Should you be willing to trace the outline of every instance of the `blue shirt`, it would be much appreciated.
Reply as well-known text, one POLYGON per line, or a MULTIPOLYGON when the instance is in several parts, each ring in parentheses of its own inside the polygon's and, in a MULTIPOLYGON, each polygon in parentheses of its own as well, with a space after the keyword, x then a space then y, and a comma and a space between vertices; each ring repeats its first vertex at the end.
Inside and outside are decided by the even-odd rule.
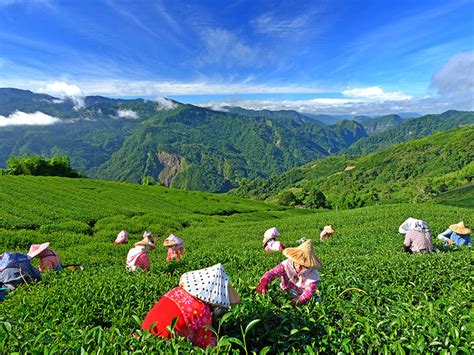
POLYGON ((453 230, 448 229, 442 233, 438 235, 438 239, 442 240, 446 242, 450 239, 453 240, 456 246, 461 246, 466 245, 470 247, 472 247, 472 238, 471 234, 467 235, 460 235, 456 234, 453 230))

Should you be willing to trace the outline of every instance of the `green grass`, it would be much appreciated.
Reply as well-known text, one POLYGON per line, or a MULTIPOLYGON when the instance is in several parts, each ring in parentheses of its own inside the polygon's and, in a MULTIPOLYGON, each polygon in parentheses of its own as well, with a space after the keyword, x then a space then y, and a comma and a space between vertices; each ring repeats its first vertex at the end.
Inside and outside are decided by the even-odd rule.
POLYGON ((245 336, 247 351, 296 352, 393 352, 433 353, 448 352, 472 353, 472 323, 470 317, 472 294, 471 250, 466 249, 414 256, 402 252, 402 238, 398 233, 398 225, 409 216, 427 220, 435 235, 460 219, 473 223, 473 209, 431 204, 403 204, 376 206, 344 211, 313 211, 292 209, 220 195, 90 180, 44 177, 0 176, 0 251, 27 251, 31 243, 50 241, 65 263, 82 263, 86 269, 82 272, 47 273, 40 284, 18 289, 1 304, 0 321, 0 353, 27 352, 88 353, 190 351, 188 343, 168 342, 140 333, 138 340, 132 337, 147 312, 162 295, 177 284, 181 273, 222 262, 242 300, 221 326, 220 351, 244 351, 242 330, 254 319, 261 319, 245 336), (323 263, 320 286, 321 304, 314 302, 295 309, 290 306, 288 296, 280 293, 277 281, 273 283, 268 295, 257 295, 254 289, 263 273, 285 258, 280 254, 264 254, 261 247, 261 237, 267 228, 276 226, 282 234, 281 239, 286 246, 293 246, 300 237, 316 237, 325 223, 336 227, 336 239, 314 246, 323 263), (150 253, 152 268, 150 273, 128 273, 123 266, 129 246, 116 246, 112 243, 120 229, 128 229, 132 244, 146 228, 160 237, 157 250, 150 253), (171 231, 185 240, 185 259, 179 262, 165 263, 166 248, 159 246, 171 231))
POLYGON ((456 206, 470 208, 474 208, 474 185, 470 183, 470 185, 459 188, 453 189, 443 193, 437 195, 435 200, 439 203, 456 206))

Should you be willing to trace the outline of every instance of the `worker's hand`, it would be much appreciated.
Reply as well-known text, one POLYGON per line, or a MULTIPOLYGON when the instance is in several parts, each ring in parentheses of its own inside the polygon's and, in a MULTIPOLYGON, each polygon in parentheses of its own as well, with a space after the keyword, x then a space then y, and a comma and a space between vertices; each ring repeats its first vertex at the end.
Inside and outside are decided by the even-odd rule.
POLYGON ((450 245, 454 245, 454 241, 452 239, 448 239, 448 244, 450 245))
POLYGON ((261 293, 259 294, 264 294, 267 290, 266 284, 265 286, 263 283, 260 283, 256 288, 256 292, 261 293))
POLYGON ((299 302, 299 299, 297 298, 295 298, 291 300, 290 303, 293 307, 297 306, 299 302))

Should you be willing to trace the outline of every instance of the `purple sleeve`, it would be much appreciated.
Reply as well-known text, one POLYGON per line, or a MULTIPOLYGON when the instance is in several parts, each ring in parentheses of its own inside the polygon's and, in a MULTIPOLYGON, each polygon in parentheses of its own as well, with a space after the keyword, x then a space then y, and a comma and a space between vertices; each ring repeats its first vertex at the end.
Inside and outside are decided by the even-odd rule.
POLYGON ((304 304, 310 300, 316 293, 319 281, 315 281, 315 282, 310 283, 305 289, 301 295, 297 297, 298 301, 299 306, 300 305, 304 304))

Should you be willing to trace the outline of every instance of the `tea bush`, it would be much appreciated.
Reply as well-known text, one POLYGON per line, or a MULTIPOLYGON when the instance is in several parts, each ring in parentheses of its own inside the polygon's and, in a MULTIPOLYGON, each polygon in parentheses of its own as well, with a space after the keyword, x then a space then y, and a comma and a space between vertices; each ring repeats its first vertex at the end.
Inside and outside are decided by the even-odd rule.
POLYGON ((289 209, 227 196, 91 180, 44 177, 0 176, 0 251, 27 251, 30 244, 50 241, 65 263, 81 263, 85 271, 46 273, 41 283, 17 288, 0 306, 0 352, 41 353, 191 352, 202 352, 183 339, 162 340, 139 330, 141 321, 157 300, 178 283, 181 273, 222 262, 243 301, 221 320, 218 347, 207 352, 305 353, 472 353, 474 349, 472 331, 472 255, 469 249, 450 249, 437 253, 412 256, 402 251, 403 237, 398 234, 398 225, 410 216, 428 220, 434 235, 462 219, 472 223, 474 214, 472 209, 430 204, 403 204, 376 206, 341 211, 289 209), (280 292, 278 282, 274 281, 267 295, 256 294, 254 289, 263 273, 285 259, 280 253, 264 254, 261 243, 263 232, 273 226, 279 228, 284 246, 296 246, 300 237, 315 238, 315 251, 324 262, 319 290, 320 302, 314 300, 302 307, 291 308, 289 295, 280 292), (151 273, 125 271, 126 252, 146 229, 158 236, 157 250, 150 252, 151 273), (185 240, 185 258, 179 262, 165 263, 166 249, 160 244, 171 231, 185 240), (336 230, 336 239, 318 243, 319 230, 326 224, 333 224, 336 230), (113 245, 113 239, 122 228, 130 231, 129 245, 113 245))

